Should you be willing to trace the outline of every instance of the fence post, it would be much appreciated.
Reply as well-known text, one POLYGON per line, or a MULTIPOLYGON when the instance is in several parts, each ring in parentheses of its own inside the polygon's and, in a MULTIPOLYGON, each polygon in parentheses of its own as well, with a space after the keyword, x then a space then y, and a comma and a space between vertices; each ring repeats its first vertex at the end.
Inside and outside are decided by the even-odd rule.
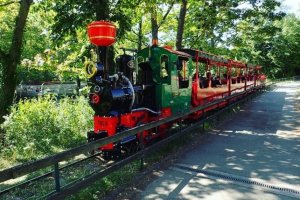
POLYGON ((182 120, 180 120, 178 124, 179 126, 179 130, 182 131, 182 120))
MULTIPOLYGON (((220 116, 218 114, 216 117, 216 123, 219 123, 220 121, 220 116)), ((217 107, 218 111, 220 108, 220 104, 218 102, 217 107)))
MULTIPOLYGON (((204 132, 205 128, 205 119, 202 124, 202 129, 204 132)), ((200 110, 202 111, 203 118, 204 120, 206 116, 205 115, 204 109, 200 110)))
POLYGON ((54 171, 55 185, 56 192, 60 192, 60 188, 61 190, 60 185, 60 179, 59 170, 59 166, 58 162, 56 163, 55 163, 54 167, 54 171))
MULTIPOLYGON (((143 131, 142 133, 141 131, 139 140, 140 144, 140 150, 143 150, 144 149, 143 138, 143 131)), ((141 157, 140 162, 140 169, 143 170, 144 166, 144 153, 141 157)))

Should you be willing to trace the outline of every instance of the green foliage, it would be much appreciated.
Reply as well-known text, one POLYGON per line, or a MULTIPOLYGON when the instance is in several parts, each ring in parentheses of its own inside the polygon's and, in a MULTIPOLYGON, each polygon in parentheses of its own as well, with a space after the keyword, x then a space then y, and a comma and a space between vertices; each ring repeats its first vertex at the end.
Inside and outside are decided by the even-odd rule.
POLYGON ((33 4, 32 9, 29 15, 27 21, 27 25, 28 24, 25 30, 24 41, 24 49, 22 53, 22 59, 30 59, 34 58, 37 54, 39 54, 52 47, 53 43, 50 39, 50 31, 51 33, 50 27, 53 22, 54 13, 53 11, 45 12, 39 9, 39 4, 33 4))
POLYGON ((294 16, 286 16, 280 20, 278 20, 279 16, 272 18, 266 18, 263 14, 262 16, 242 21, 237 25, 238 34, 234 42, 235 47, 232 52, 240 59, 242 59, 252 63, 258 63, 263 66, 264 71, 269 77, 274 78, 288 77, 296 74, 300 74, 300 66, 299 59, 300 53, 300 48, 298 44, 300 40, 300 19, 294 16))
POLYGON ((2 66, 3 68, 1 61, 0 63, 0 89, 2 87, 3 81, 2 82, 3 78, 3 73, 2 75, 3 71, 2 66))
POLYGON ((118 25, 118 38, 122 37, 126 31, 128 31, 131 27, 132 8, 134 8, 136 4, 136 1, 131 1, 127 0, 119 1, 110 0, 110 1, 105 0, 101 0, 81 1, 79 0, 67 1, 57 1, 49 5, 48 6, 58 14, 55 17, 55 22, 53 26, 53 37, 61 42, 63 41, 64 37, 69 36, 73 36, 74 41, 76 42, 76 38, 77 30, 81 29, 86 32, 86 25, 92 21, 102 19, 110 20, 114 22, 118 25))
MULTIPOLYGON (((54 18, 57 14, 54 10, 43 7, 48 3, 52 3, 49 1, 41 1, 32 5, 30 14, 28 15, 27 22, 25 29, 22 55, 21 58, 22 61, 17 70, 18 82, 22 81, 29 81, 40 82, 54 80, 58 80, 63 81, 73 79, 79 75, 81 75, 78 71, 83 65, 83 58, 85 51, 85 49, 89 44, 87 40, 85 29, 78 29, 74 30, 76 34, 76 43, 73 37, 64 37, 64 44, 60 46, 51 38, 52 26, 54 22, 54 18)), ((0 11, 0 19, 3 23, 0 24, 0 35, 1 39, 0 44, 0 49, 7 53, 11 44, 13 27, 15 24, 15 20, 18 10, 18 3, 16 3, 3 7, 0 11)))
POLYGON ((15 18, 17 14, 19 7, 19 5, 17 4, 12 4, 10 5, 1 7, 0 14, 0 21, 1 19, 0 28, 0 39, 1 37, 0 44, 0 49, 6 52, 8 51, 11 44, 12 31, 12 27, 13 27, 15 22, 15 18))
POLYGON ((234 21, 240 18, 241 9, 237 8, 239 4, 240 0, 208 1, 201 0, 203 1, 192 1, 186 21, 186 28, 191 31, 186 31, 185 37, 185 41, 188 45, 193 47, 197 45, 202 47, 207 51, 213 51, 220 43, 224 43, 224 38, 226 34, 229 35, 234 29, 234 21))
POLYGON ((65 98, 60 100, 59 102, 53 97, 48 96, 35 99, 21 101, 12 108, 11 113, 6 119, 2 127, 6 132, 5 145, 1 149, 3 155, 8 158, 9 157, 16 160, 26 160, 37 159, 59 151, 63 149, 72 147, 84 142, 86 137, 85 134, 92 126, 92 118, 93 112, 84 97, 78 97, 77 99, 65 98))
POLYGON ((300 19, 292 15, 288 15, 282 20, 275 23, 275 26, 283 28, 282 30, 276 37, 272 38, 272 48, 268 54, 268 58, 270 59, 272 68, 271 70, 275 70, 272 74, 276 77, 287 77, 295 75, 300 75, 300 59, 299 61, 300 53, 300 19))
POLYGON ((58 80, 58 76, 53 71, 47 70, 41 69, 43 70, 36 69, 34 68, 30 69, 23 67, 19 67, 17 70, 17 82, 19 83, 22 81, 26 83, 40 83, 49 81, 58 80))
MULTIPOLYGON (((34 4, 32 7, 32 11, 28 16, 27 21, 27 25, 25 28, 23 48, 22 55, 22 59, 27 58, 31 59, 37 54, 43 51, 51 46, 49 25, 51 25, 53 17, 53 11, 45 13, 38 9, 39 4, 34 4)), ((17 2, 8 6, 4 6, 2 10, 0 10, 0 18, 1 22, 0 27, 0 38, 1 36, 0 45, 0 49, 4 51, 4 52, 8 52, 10 45, 11 45, 13 28, 15 24, 15 17, 17 16, 19 5, 17 2)))
POLYGON ((112 173, 105 177, 97 181, 91 185, 87 188, 82 190, 74 195, 67 198, 68 200, 89 199, 103 199, 108 193, 121 186, 125 186, 132 181, 135 176, 139 171, 140 167, 140 162, 141 161, 137 160, 112 173))

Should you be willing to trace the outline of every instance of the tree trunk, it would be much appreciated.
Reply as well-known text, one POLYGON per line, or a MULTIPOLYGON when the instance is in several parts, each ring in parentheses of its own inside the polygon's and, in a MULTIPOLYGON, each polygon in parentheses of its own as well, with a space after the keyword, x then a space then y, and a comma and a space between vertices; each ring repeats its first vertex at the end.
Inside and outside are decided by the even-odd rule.
POLYGON ((158 23, 157 16, 157 7, 158 6, 154 5, 151 12, 151 19, 152 35, 152 45, 155 44, 157 45, 158 43, 158 31, 161 25, 165 22, 166 18, 170 12, 175 2, 176 1, 172 1, 163 17, 160 23, 158 23))
POLYGON ((187 0, 182 0, 182 2, 179 15, 178 24, 176 40, 176 47, 177 49, 181 49, 182 47, 182 42, 184 30, 184 26, 186 13, 187 7, 187 0))
MULTIPOLYGON (((108 73, 112 73, 115 71, 114 54, 114 50, 113 46, 109 46, 111 47, 101 47, 97 49, 101 50, 97 52, 98 56, 100 56, 100 59, 104 66, 104 72, 106 78, 108 75, 108 73)), ((109 1, 105 0, 96 0, 95 6, 96 20, 109 20, 109 16, 110 10, 109 5, 109 1)))
POLYGON ((2 67, 2 83, 0 87, 0 124, 4 122, 3 116, 7 115, 9 112, 9 108, 12 104, 15 91, 16 87, 16 72, 17 66, 20 62, 22 49, 22 45, 24 30, 26 23, 26 19, 27 19, 31 4, 32 4, 32 0, 20 0, 20 6, 18 15, 16 18, 16 22, 12 38, 12 43, 9 51, 7 54, 0 50, 0 55, 2 67))
POLYGON ((142 40, 143 36, 142 33, 143 35, 142 30, 142 26, 143 24, 142 17, 140 21, 139 20, 138 33, 138 45, 137 50, 140 51, 142 47, 142 40))
POLYGON ((105 0, 96 0, 95 5, 96 20, 107 20, 109 19, 109 15, 110 11, 109 8, 109 1, 105 0))
POLYGON ((159 28, 157 18, 157 11, 156 6, 155 6, 152 11, 151 14, 151 25, 152 31, 151 29, 152 33, 152 41, 158 41, 158 30, 159 28))

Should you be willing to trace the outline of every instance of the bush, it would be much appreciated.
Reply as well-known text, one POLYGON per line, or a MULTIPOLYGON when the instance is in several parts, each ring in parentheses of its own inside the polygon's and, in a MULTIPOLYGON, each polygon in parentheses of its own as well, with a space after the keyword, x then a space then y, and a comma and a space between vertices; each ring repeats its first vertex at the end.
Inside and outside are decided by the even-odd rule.
POLYGON ((26 160, 37 159, 45 156, 79 144, 85 142, 86 138, 86 133, 92 126, 93 112, 84 96, 76 99, 67 98, 61 99, 57 102, 56 98, 48 96, 49 97, 41 97, 37 99, 33 99, 21 101, 12 108, 11 113, 6 119, 2 127, 6 131, 4 148, 2 148, 2 155, 13 158, 17 160, 26 160))
POLYGON ((58 76, 52 71, 43 69, 41 70, 33 68, 27 69, 29 68, 19 67, 17 70, 17 82, 19 83, 22 81, 28 83, 40 83, 49 81, 58 80, 58 76))

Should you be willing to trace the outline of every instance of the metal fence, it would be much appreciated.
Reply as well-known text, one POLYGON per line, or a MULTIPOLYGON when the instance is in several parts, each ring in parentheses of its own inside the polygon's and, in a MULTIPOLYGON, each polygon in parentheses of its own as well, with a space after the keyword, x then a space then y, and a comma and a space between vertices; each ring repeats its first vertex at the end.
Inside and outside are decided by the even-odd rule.
POLYGON ((293 77, 294 81, 299 81, 300 80, 300 76, 295 76, 293 77))

